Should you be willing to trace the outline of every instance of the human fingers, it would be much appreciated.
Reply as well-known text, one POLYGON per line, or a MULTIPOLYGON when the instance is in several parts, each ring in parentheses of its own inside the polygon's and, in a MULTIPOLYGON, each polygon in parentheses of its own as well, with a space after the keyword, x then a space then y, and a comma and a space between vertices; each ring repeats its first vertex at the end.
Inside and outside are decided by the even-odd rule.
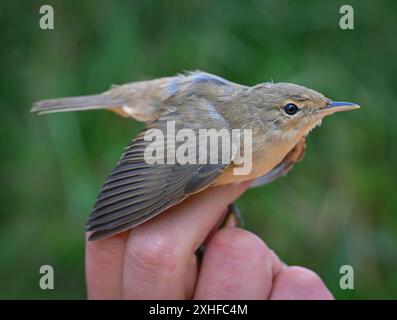
MULTIPOLYGON (((126 232, 103 240, 91 241, 86 240, 86 249, 85 262, 88 299, 122 299, 122 274, 123 262, 126 240, 126 232)), ((87 233, 86 238, 88 239, 89 234, 87 233)))
POLYGON ((306 268, 293 266, 286 268, 279 273, 275 279, 273 288, 270 299, 275 300, 330 300, 334 299, 332 295, 318 275, 312 271, 306 268))
POLYGON ((125 298, 134 299, 176 299, 187 298, 189 295, 186 288, 186 278, 190 275, 192 256, 207 236, 209 232, 218 221, 227 205, 232 202, 248 187, 250 183, 241 183, 243 184, 212 188, 190 197, 178 205, 169 209, 155 218, 131 230, 127 241, 124 260, 124 269, 123 290, 125 298))
POLYGON ((267 299, 271 291, 272 287, 273 277, 282 270, 283 265, 276 255, 270 250, 262 240, 252 233, 242 229, 236 228, 226 228, 218 231, 209 242, 204 255, 196 290, 195 299, 267 299))

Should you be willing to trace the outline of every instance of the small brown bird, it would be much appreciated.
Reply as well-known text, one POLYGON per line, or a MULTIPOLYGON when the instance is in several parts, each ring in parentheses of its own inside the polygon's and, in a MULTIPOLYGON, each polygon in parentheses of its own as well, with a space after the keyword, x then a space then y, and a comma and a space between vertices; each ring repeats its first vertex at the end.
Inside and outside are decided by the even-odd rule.
MULTIPOLYGON (((265 184, 288 172, 296 162, 302 158, 305 150, 305 138, 312 129, 319 125, 324 117, 339 111, 346 111, 359 108, 357 104, 345 102, 334 102, 315 91, 298 85, 286 83, 261 83, 251 87, 234 83, 217 76, 198 71, 175 76, 115 86, 102 94, 46 100, 34 103, 32 112, 44 113, 101 109, 113 111, 125 117, 133 118, 146 123, 146 128, 125 150, 120 160, 106 180, 98 197, 87 224, 87 230, 93 231, 89 240, 94 240, 108 237, 131 228, 149 219, 183 200, 190 195, 212 186, 222 185, 254 179, 253 186, 265 184), (174 121, 176 130, 191 129, 196 133, 201 129, 233 130, 231 129, 250 129, 252 133, 252 168, 248 174, 242 175, 235 174, 234 168, 242 166, 231 159, 230 163, 148 163, 145 159, 145 150, 151 142, 144 138, 149 129, 158 129, 165 133, 168 121, 174 121)), ((173 145, 167 141, 166 149, 173 145)), ((179 147, 183 143, 179 141, 175 144, 179 147)), ((240 153, 242 148, 239 144, 240 153)))

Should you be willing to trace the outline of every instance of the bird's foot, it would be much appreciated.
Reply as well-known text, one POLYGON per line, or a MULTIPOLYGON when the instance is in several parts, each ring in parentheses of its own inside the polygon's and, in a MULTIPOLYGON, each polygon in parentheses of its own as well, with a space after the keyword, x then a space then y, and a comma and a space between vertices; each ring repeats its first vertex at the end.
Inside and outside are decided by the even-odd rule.
POLYGON ((232 203, 228 205, 228 211, 220 227, 221 228, 228 226, 239 227, 243 227, 244 224, 242 219, 241 212, 235 203, 232 203))
MULTIPOLYGON (((224 219, 217 230, 230 226, 231 227, 243 227, 243 220, 241 215, 241 211, 239 209, 235 204, 236 203, 232 203, 228 205, 228 210, 226 214, 224 219)), ((201 262, 205 249, 205 245, 203 244, 202 243, 196 251, 196 255, 199 262, 201 262)))

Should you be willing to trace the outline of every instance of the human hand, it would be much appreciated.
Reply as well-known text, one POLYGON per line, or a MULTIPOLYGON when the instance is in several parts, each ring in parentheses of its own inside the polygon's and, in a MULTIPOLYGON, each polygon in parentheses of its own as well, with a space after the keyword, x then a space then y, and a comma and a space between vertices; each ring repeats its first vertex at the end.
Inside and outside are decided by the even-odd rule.
POLYGON ((317 274, 307 268, 292 266, 286 266, 262 240, 252 233, 242 229, 230 227, 217 230, 226 213, 226 207, 245 191, 249 183, 213 188, 190 197, 183 202, 152 219, 130 230, 110 238, 86 243, 86 274, 89 299, 312 299, 333 299, 333 297, 317 274), (195 252, 203 241, 207 246, 200 266, 195 252))

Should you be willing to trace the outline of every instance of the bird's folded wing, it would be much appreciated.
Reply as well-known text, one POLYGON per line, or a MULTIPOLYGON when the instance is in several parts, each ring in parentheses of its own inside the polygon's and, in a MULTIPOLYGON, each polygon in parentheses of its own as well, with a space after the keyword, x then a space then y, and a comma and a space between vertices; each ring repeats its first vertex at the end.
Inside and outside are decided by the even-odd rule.
MULTIPOLYGON (((145 141, 144 135, 151 129, 160 129, 165 135, 167 120, 171 119, 172 114, 157 121, 144 131, 127 147, 118 164, 106 180, 98 197, 87 224, 87 231, 93 231, 89 240, 101 239, 126 230, 147 220, 185 199, 189 195, 210 186, 214 181, 225 169, 229 164, 224 164, 220 161, 215 164, 200 164, 196 161, 191 164, 179 164, 177 160, 175 164, 160 163, 149 164, 145 157, 145 151, 152 141, 145 141)), ((190 127, 198 130, 199 123, 194 122, 176 121, 176 129, 190 127)), ((219 121, 205 123, 205 127, 218 129, 227 127, 226 122, 219 121)), ((193 142, 193 148, 198 148, 196 141, 184 142, 184 146, 193 142)), ((179 148, 182 143, 176 142, 175 149, 179 148)), ((167 144, 167 150, 172 144, 167 144)), ((166 157, 166 150, 163 155, 166 157)))

